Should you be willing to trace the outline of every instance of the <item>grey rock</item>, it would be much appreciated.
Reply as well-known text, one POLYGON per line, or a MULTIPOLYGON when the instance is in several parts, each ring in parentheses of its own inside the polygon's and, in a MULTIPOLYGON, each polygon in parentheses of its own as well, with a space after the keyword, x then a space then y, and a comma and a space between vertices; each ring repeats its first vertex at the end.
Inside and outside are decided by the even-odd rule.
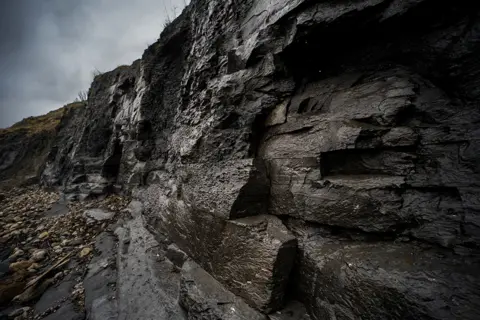
POLYGON ((85 217, 90 220, 93 221, 103 222, 104 220, 108 220, 112 219, 115 214, 115 212, 108 211, 101 209, 97 208, 95 209, 90 209, 85 211, 84 214, 85 217))
POLYGON ((32 261, 38 262, 44 260, 47 254, 47 251, 45 250, 36 250, 36 251, 32 253, 31 258, 32 261))
POLYGON ((97 237, 95 244, 95 248, 100 254, 93 257, 88 266, 88 271, 83 282, 85 293, 85 301, 86 319, 91 320, 101 320, 118 319, 118 307, 117 305, 115 287, 117 280, 117 272, 115 267, 116 251, 114 235, 104 232, 97 237))
POLYGON ((140 201, 134 200, 129 204, 128 209, 132 217, 136 218, 142 214, 144 209, 143 205, 140 201))
POLYGON ((467 186, 475 187, 478 172, 466 163, 458 160, 458 146, 462 138, 443 136, 434 133, 440 125, 452 128, 452 135, 468 135, 471 128, 466 123, 461 130, 457 125, 462 121, 452 114, 450 118, 422 124, 415 118, 417 113, 434 119, 441 109, 453 104, 445 94, 418 76, 402 69, 398 68, 374 73, 362 79, 360 84, 352 86, 359 74, 347 74, 309 85, 292 98, 289 120, 269 131, 261 152, 267 160, 272 185, 270 210, 272 214, 289 216, 322 224, 359 229, 368 232, 395 232, 408 234, 416 238, 450 247, 469 241, 471 236, 460 231, 464 226, 465 208, 470 205, 469 197, 461 197, 460 190, 467 186), (322 114, 311 112, 297 113, 304 100, 313 104, 311 94, 317 88, 323 88, 322 95, 315 98, 328 97, 328 101, 316 101, 315 105, 322 104, 322 114), (401 120, 408 123, 408 127, 396 119, 405 113, 408 107, 412 116, 401 120), (323 141, 319 147, 316 141, 323 141), (373 89, 381 87, 381 91, 373 89))
POLYGON ((170 244, 167 248, 165 256, 176 266, 182 268, 183 264, 188 258, 187 254, 181 250, 174 244, 170 244))
POLYGON ((116 292, 118 300, 119 311, 118 320, 152 320, 156 319, 175 320, 187 319, 177 301, 179 280, 180 276, 174 265, 165 258, 165 252, 153 236, 144 228, 141 215, 127 222, 124 228, 119 228, 115 231, 119 238, 118 257, 118 275, 116 292))
POLYGON ((227 290, 217 281, 197 264, 192 261, 188 261, 183 265, 180 286, 179 304, 188 312, 188 319, 198 319, 241 320, 266 320, 266 316, 253 309, 243 301, 227 290))
POLYGON ((61 300, 65 298, 69 298, 72 290, 76 283, 70 274, 68 277, 56 285, 52 286, 46 290, 41 297, 36 303, 34 307, 35 314, 41 314, 49 309, 49 308, 57 306, 61 300))
POLYGON ((213 266, 213 275, 233 292, 243 298, 251 305, 267 313, 282 308, 284 301, 284 294, 286 290, 289 275, 293 265, 296 252, 296 240, 277 217, 265 215, 267 216, 255 216, 228 221, 225 228, 222 246, 217 254, 222 255, 217 257, 218 262, 213 266))
POLYGON ((68 302, 64 304, 54 313, 50 314, 42 319, 47 320, 66 320, 64 319, 73 320, 83 320, 85 319, 85 315, 81 312, 79 312, 71 302, 68 302))
POLYGON ((70 211, 69 210, 65 202, 64 201, 60 201, 54 204, 53 204, 52 208, 45 212, 45 215, 48 217, 57 216, 61 216, 66 214, 70 211))
POLYGON ((229 290, 243 298, 252 306, 267 313, 281 308, 284 301, 284 294, 290 273, 295 259, 296 245, 295 239, 278 218, 270 215, 261 215, 226 221, 205 212, 202 216, 195 213, 190 213, 183 203, 170 201, 170 211, 164 215, 165 221, 164 227, 173 241, 191 257, 210 273, 229 290))
POLYGON ((479 263, 478 258, 461 257, 443 249, 433 248, 420 243, 356 242, 339 238, 312 228, 301 228, 296 224, 291 226, 299 233, 301 254, 294 279, 295 295, 303 297, 304 302, 314 318, 323 319, 355 318, 359 315, 366 319, 390 318, 401 319, 447 319, 451 318, 474 319, 480 310, 479 300, 480 296, 480 289, 477 284, 479 276, 475 266, 479 263))

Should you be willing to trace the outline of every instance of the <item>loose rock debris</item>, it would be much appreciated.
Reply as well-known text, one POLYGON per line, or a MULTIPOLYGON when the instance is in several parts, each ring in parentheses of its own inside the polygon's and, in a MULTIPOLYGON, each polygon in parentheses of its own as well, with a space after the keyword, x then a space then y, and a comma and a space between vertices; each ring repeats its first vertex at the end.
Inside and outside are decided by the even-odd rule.
POLYGON ((72 274, 79 275, 85 274, 88 262, 95 253, 93 246, 96 236, 106 229, 109 224, 127 207, 130 200, 119 196, 110 196, 103 199, 65 203, 56 192, 50 192, 37 187, 28 187, 24 188, 16 188, 6 191, 0 191, 0 319, 41 319, 55 312, 65 303, 71 303, 80 313, 84 312, 84 292, 81 275, 74 278, 76 283, 68 295, 56 301, 52 301, 52 306, 40 314, 36 314, 34 306, 46 290, 61 283, 72 274), (53 207, 63 214, 52 215, 48 214, 53 207))

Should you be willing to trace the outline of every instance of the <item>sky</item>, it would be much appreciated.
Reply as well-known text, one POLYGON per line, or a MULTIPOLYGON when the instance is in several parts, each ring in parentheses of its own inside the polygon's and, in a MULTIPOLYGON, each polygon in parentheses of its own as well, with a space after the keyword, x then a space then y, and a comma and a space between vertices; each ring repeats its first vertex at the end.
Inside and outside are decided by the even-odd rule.
POLYGON ((100 71, 109 71, 120 65, 130 64, 141 56, 145 48, 157 40, 167 17, 178 16, 184 6, 190 0, 0 0, 0 128, 6 127, 26 117, 40 115, 59 108, 75 99, 79 91, 88 89, 93 77, 92 72, 96 69, 100 71))

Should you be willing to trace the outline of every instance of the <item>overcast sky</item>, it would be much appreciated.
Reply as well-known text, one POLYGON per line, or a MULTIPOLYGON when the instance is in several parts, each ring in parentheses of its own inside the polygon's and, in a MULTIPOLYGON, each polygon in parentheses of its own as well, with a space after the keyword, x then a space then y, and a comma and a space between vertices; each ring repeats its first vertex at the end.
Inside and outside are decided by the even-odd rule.
POLYGON ((86 90, 91 82, 93 70, 107 71, 124 64, 128 64, 141 57, 144 49, 158 38, 167 14, 171 17, 175 11, 178 16, 186 0, 0 0, 0 128, 8 126, 26 117, 43 114, 74 100, 80 90, 86 90))

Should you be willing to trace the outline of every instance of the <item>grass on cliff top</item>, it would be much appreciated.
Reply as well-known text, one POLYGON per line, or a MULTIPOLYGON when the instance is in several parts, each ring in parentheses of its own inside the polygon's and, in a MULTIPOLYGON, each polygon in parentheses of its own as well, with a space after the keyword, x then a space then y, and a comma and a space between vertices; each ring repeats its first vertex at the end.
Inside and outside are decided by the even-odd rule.
POLYGON ((24 119, 16 123, 10 127, 5 129, 0 129, 0 135, 5 134, 18 132, 22 131, 29 135, 33 135, 42 132, 47 132, 54 131, 59 124, 63 116, 69 109, 83 107, 85 102, 75 102, 66 105, 63 107, 40 116, 24 118, 24 119))

